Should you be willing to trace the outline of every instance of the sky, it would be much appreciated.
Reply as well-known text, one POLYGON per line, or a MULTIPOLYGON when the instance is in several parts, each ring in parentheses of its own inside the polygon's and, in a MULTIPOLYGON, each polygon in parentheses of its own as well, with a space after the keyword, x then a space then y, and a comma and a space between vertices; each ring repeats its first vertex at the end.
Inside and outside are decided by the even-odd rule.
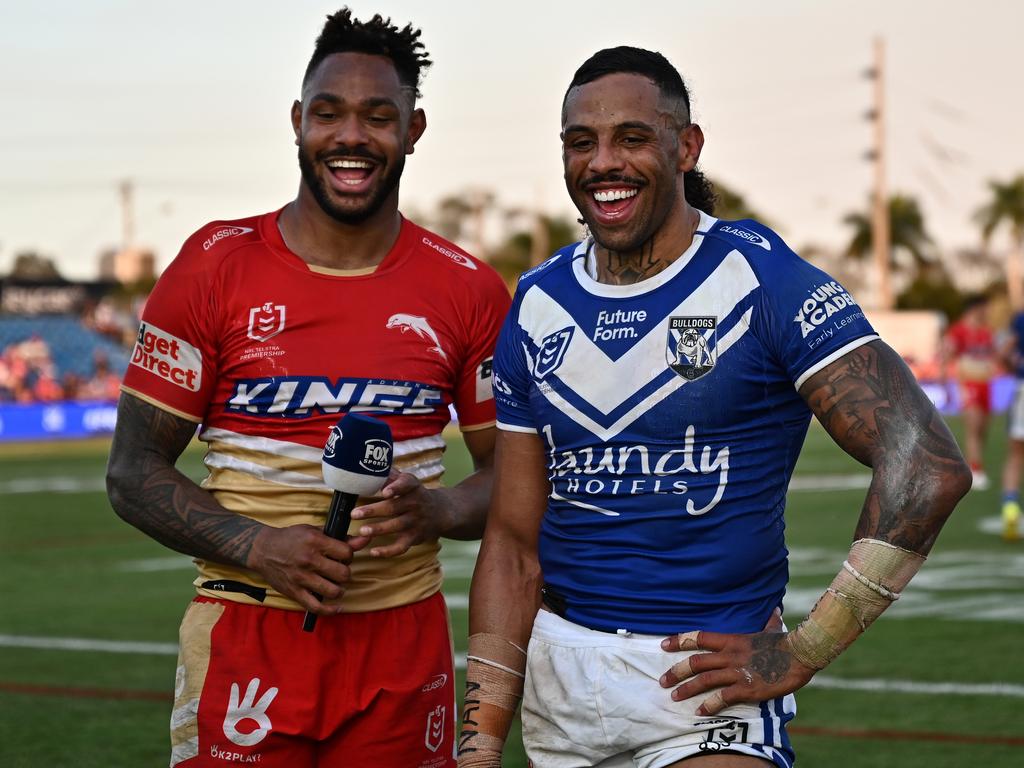
MULTIPOLYGON (((598 49, 625 43, 661 51, 678 67, 691 91, 694 115, 707 137, 701 162, 705 172, 737 189, 795 247, 840 248, 849 237, 843 214, 866 207, 873 171, 863 154, 871 147, 871 82, 863 73, 871 64, 875 37, 886 41, 889 189, 918 197, 939 248, 976 247, 980 236, 971 215, 986 201, 987 182, 1024 174, 1023 101, 1017 76, 1024 3, 994 0, 912 2, 908 0, 645 0, 641 2, 415 2, 354 0, 349 4, 361 19, 377 13, 419 26, 434 62, 422 85, 429 128, 406 165, 401 206, 406 212, 430 212, 440 198, 484 187, 504 206, 573 215, 562 179, 559 134, 560 101, 576 67, 598 49)), ((209 220, 237 218, 276 209, 294 197, 299 179, 288 113, 322 22, 340 4, 301 0, 179 0, 169 3, 87 0, 28 3, 3 0, 0 10, 0 275, 9 270, 17 253, 33 249, 51 257, 69 278, 95 278, 98 252, 122 241, 118 184, 127 178, 134 184, 137 243, 155 249, 158 267, 166 266, 186 237, 209 220)))

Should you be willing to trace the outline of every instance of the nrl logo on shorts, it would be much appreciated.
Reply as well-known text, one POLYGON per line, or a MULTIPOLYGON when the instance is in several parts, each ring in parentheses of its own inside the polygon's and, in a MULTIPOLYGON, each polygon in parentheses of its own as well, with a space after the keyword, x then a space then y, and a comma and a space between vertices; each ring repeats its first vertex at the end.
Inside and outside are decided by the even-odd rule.
POLYGON ((688 380, 694 380, 708 373, 714 368, 716 361, 716 350, 717 318, 704 316, 696 317, 684 317, 674 316, 669 318, 666 358, 669 367, 679 375, 688 380))
POLYGON ((285 329, 285 315, 286 309, 285 305, 276 305, 272 302, 267 302, 260 306, 250 308, 249 315, 247 337, 256 341, 264 342, 277 335, 285 329))
POLYGON ((541 342, 536 357, 533 374, 536 381, 540 382, 547 376, 555 371, 562 363, 575 329, 571 326, 546 336, 541 342))

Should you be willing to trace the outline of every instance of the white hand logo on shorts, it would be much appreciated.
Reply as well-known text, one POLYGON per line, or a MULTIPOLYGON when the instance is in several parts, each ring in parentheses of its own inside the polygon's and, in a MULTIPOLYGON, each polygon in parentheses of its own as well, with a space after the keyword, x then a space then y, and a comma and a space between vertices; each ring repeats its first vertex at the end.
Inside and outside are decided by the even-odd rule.
POLYGON ((262 741, 269 733, 272 728, 272 723, 266 711, 278 693, 278 687, 269 688, 256 702, 255 698, 261 682, 259 678, 254 678, 249 682, 244 698, 239 702, 240 687, 236 682, 231 685, 229 705, 224 719, 223 730, 226 737, 235 744, 241 746, 252 746, 262 741), (240 722, 249 719, 254 720, 260 727, 248 733, 242 733, 236 728, 240 722))

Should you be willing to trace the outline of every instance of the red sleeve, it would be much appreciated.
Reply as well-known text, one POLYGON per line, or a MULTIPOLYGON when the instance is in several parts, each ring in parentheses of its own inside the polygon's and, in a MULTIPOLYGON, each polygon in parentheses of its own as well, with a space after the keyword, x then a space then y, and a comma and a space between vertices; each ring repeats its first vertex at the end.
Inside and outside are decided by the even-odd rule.
POLYGON ((488 426, 494 423, 496 418, 492 387, 492 369, 493 355, 499 333, 511 301, 507 288, 501 278, 490 267, 482 267, 480 283, 472 293, 474 304, 469 309, 466 325, 468 337, 466 347, 467 353, 455 387, 454 404, 459 420, 460 428, 464 430, 488 426))
POLYGON ((161 276, 146 303, 139 331, 122 386, 123 390, 189 420, 200 422, 205 418, 217 376, 217 354, 214 346, 220 334, 215 322, 216 293, 214 283, 216 258, 204 253, 201 245, 203 229, 187 241, 176 258, 161 276))

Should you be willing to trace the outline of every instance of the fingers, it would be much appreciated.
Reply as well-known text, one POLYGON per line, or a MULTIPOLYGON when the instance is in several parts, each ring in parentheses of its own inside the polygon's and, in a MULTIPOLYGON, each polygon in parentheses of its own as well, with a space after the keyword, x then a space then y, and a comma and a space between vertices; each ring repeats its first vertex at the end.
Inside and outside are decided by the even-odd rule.
POLYGON ((671 636, 662 640, 661 646, 663 650, 672 652, 679 651, 707 650, 718 651, 723 649, 728 639, 733 636, 725 634, 701 631, 692 631, 671 636))
POLYGON ((692 677, 672 691, 671 698, 675 701, 681 701, 692 698, 700 694, 716 689, 734 685, 737 681, 738 676, 736 670, 730 669, 716 669, 707 672, 703 672, 692 677))
POLYGON ((421 484, 420 480, 410 473, 393 470, 388 481, 381 491, 381 496, 385 498, 406 495, 416 490, 421 484))

